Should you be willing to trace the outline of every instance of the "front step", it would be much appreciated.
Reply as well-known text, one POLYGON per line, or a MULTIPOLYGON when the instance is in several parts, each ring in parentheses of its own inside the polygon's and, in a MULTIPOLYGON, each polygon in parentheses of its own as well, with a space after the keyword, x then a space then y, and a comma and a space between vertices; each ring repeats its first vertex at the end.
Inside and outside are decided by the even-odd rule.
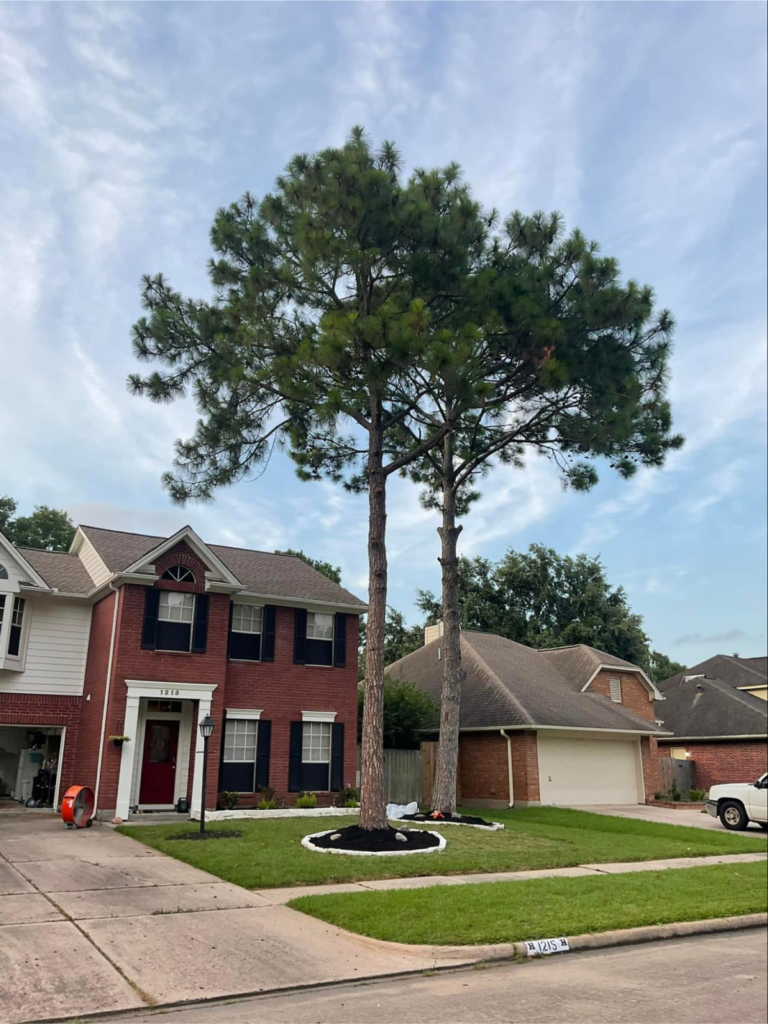
POLYGON ((153 812, 129 813, 126 823, 131 824, 140 824, 149 825, 175 823, 182 824, 190 820, 189 815, 171 811, 163 811, 153 812))

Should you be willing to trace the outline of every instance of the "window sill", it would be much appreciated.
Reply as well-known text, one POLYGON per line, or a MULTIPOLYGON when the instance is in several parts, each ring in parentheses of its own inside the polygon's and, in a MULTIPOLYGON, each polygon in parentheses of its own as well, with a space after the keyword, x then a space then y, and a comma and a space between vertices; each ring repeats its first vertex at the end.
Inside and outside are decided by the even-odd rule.
POLYGON ((151 653, 159 654, 176 656, 187 657, 191 656, 194 652, 189 651, 167 650, 155 648, 151 653))
POLYGON ((242 663, 243 664, 261 664, 263 659, 242 659, 228 658, 229 662, 236 664, 242 663))

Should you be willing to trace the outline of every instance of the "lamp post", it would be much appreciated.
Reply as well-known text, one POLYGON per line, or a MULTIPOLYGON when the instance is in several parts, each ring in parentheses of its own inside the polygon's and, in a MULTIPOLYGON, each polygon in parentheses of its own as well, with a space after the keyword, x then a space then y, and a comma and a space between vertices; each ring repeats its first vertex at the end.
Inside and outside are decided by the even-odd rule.
POLYGON ((208 746, 210 738, 216 725, 210 715, 206 715, 199 724, 199 730, 204 742, 202 776, 202 791, 200 817, 200 833, 205 833, 205 809, 207 778, 208 746))

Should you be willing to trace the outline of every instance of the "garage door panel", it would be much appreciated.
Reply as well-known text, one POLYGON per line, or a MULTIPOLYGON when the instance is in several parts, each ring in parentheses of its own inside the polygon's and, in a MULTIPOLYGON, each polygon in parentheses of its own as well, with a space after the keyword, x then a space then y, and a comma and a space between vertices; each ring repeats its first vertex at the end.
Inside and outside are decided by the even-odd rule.
POLYGON ((538 733, 540 796, 541 804, 562 806, 612 804, 638 804, 639 800, 640 780, 639 741, 593 740, 549 737, 538 733))

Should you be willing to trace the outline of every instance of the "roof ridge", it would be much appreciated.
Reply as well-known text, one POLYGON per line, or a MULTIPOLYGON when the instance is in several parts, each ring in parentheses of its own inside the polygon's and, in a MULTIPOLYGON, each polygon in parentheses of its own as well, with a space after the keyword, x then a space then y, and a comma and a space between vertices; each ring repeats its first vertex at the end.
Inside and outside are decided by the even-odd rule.
POLYGON ((88 524, 77 524, 78 528, 85 529, 97 530, 101 532, 119 533, 127 536, 144 537, 151 539, 167 539, 180 531, 177 530, 168 535, 150 534, 134 531, 130 531, 107 527, 96 526, 88 524))
MULTIPOLYGON (((487 675, 490 680, 519 710, 527 724, 534 725, 534 719, 520 701, 502 681, 481 655, 468 643, 464 645, 479 666, 487 675)), ((502 637, 498 637, 498 634, 485 634, 495 636, 509 643, 517 643, 502 637)))
MULTIPOLYGON (((178 530, 168 535, 148 534, 140 532, 123 530, 106 527, 95 526, 88 524, 78 524, 79 528, 121 534, 127 536, 164 540, 170 539, 178 530)), ((293 558, 299 561, 304 561, 296 555, 240 546, 223 544, 213 541, 207 541, 200 537, 204 544, 208 547, 224 548, 229 550, 244 551, 272 555, 278 557, 293 558)))
POLYGON ((47 554, 65 555, 76 559, 80 561, 79 557, 71 552, 53 549, 38 548, 26 546, 13 545, 15 550, 47 554))
POLYGON ((760 697, 755 697, 738 689, 719 678, 703 676, 698 678, 702 678, 720 692, 730 697, 751 710, 764 710, 768 716, 768 702, 764 701, 760 697))

